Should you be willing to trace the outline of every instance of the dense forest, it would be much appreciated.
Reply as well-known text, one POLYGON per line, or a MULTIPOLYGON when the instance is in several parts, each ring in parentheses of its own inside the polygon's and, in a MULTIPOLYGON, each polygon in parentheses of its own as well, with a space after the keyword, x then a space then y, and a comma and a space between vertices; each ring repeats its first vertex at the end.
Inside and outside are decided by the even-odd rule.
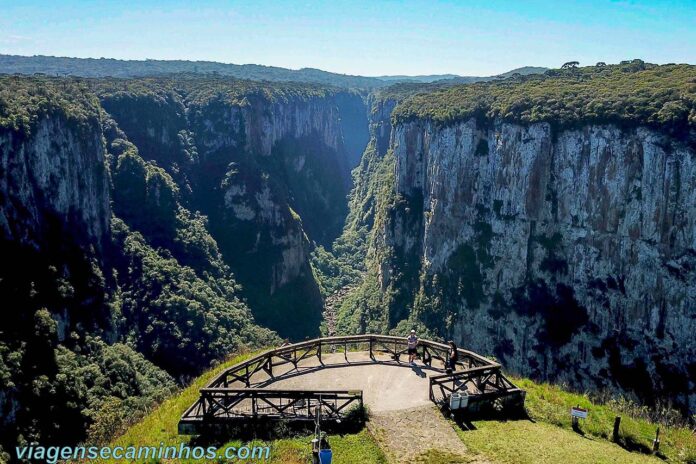
POLYGON ((696 127, 696 83, 694 79, 695 67, 691 65, 653 65, 637 59, 610 66, 604 65, 551 70, 543 74, 524 76, 493 83, 481 83, 465 86, 442 87, 432 92, 427 91, 405 101, 394 114, 396 122, 425 117, 442 125, 474 117, 492 120, 498 118, 507 121, 524 123, 547 122, 560 129, 591 123, 610 123, 629 126, 647 125, 683 134, 696 127))

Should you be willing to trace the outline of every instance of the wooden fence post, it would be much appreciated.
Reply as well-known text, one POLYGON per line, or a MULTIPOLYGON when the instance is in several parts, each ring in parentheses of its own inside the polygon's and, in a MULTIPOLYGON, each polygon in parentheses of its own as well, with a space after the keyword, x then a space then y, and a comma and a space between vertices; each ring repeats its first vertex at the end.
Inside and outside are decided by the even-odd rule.
POLYGON ((618 442, 619 440, 619 430, 620 426, 621 418, 620 416, 616 416, 614 422, 613 429, 612 438, 614 442, 618 442))

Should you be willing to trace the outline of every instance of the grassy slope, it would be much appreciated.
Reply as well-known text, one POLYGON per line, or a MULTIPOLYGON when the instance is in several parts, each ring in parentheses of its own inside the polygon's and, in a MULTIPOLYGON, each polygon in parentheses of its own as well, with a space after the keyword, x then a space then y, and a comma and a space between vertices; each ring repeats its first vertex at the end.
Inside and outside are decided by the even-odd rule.
POLYGON ((585 463, 601 464, 657 463, 662 462, 658 458, 629 452, 606 441, 584 437, 571 431, 562 429, 546 423, 534 423, 527 421, 503 422, 484 421, 476 423, 477 431, 459 432, 462 439, 471 450, 499 463, 530 464, 541 464, 562 463, 566 464, 585 463))
POLYGON ((640 463, 677 462, 696 463, 696 438, 689 429, 676 427, 661 427, 661 447, 662 459, 637 452, 631 452, 610 441, 615 416, 621 416, 620 440, 623 446, 632 449, 650 450, 656 427, 653 423, 637 417, 630 407, 617 403, 602 405, 592 403, 586 395, 570 393, 557 386, 536 383, 526 379, 513 379, 519 386, 527 391, 526 406, 530 415, 535 422, 525 421, 500 422, 496 421, 478 421, 474 423, 476 430, 467 432, 459 431, 460 436, 471 450, 497 462, 514 464, 559 463, 569 464, 582 463, 640 463), (581 423, 582 435, 572 431, 569 410, 576 404, 586 408, 590 411, 588 419, 581 423))
MULTIPOLYGON (((593 404, 585 395, 568 392, 557 386, 536 383, 525 379, 513 379, 519 386, 527 391, 526 405, 530 416, 536 421, 475 421, 476 431, 462 431, 455 427, 464 442, 472 452, 471 458, 478 463, 480 457, 497 464, 520 464, 653 463, 665 462, 656 457, 628 451, 609 440, 615 415, 622 415, 621 437, 625 444, 635 447, 649 447, 655 431, 655 425, 644 419, 632 418, 629 411, 620 412, 621 406, 593 404), (570 429, 569 408, 575 405, 580 405, 590 410, 590 418, 582 423, 583 436, 570 429)), ((255 354, 249 353, 234 357, 196 379, 191 385, 163 403, 112 443, 121 446, 136 445, 179 444, 183 438, 177 434, 177 423, 181 414, 198 396, 198 390, 220 371, 255 354)), ((336 462, 350 464, 384 464, 386 460, 374 438, 366 430, 357 434, 330 437, 336 462)), ((696 438, 689 429, 662 427, 662 451, 666 462, 696 463, 696 438)), ((270 442, 272 463, 310 463, 309 435, 270 442)), ((424 455, 422 462, 445 464, 457 462, 444 451, 424 455)), ((237 441, 228 445, 239 445, 237 441)))

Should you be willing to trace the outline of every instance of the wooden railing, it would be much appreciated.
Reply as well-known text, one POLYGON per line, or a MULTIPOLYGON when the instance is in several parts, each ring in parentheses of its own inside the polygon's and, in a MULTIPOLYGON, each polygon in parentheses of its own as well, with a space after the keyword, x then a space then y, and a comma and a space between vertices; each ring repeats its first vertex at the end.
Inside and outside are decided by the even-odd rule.
POLYGON ((332 420, 339 419, 350 406, 363 407, 363 392, 359 390, 330 390, 318 391, 296 390, 276 390, 256 389, 202 388, 200 398, 184 415, 182 419, 212 423, 231 420, 229 418, 256 418, 260 416, 268 418, 279 418, 295 420, 314 420, 316 408, 321 407, 323 420, 332 420))
MULTIPOLYGON (((313 418, 317 407, 322 407, 324 420, 339 420, 350 404, 363 408, 363 392, 343 390, 269 390, 262 388, 285 376, 298 375, 317 369, 347 365, 371 364, 375 363, 401 365, 400 357, 407 352, 407 342, 405 337, 366 334, 362 335, 325 337, 283 346, 267 351, 227 369, 218 375, 204 388, 200 390, 200 397, 182 416, 179 426, 180 433, 192 433, 201 425, 258 417, 306 420, 313 418), (355 351, 366 352, 368 356, 348 361, 348 354, 355 351), (336 356, 325 358, 325 353, 344 353, 343 360, 337 360, 336 356), (305 367, 310 363, 299 364, 312 358, 316 361, 310 368, 305 367)), ((445 373, 444 365, 450 349, 447 344, 421 339, 417 349, 420 360, 430 368, 443 373, 429 377, 429 399, 439 404, 446 404, 448 398, 453 392, 464 391, 475 397, 501 397, 509 393, 524 400, 524 392, 518 389, 502 374, 500 364, 468 350, 458 349, 457 369, 451 374, 445 373), (441 365, 432 365, 437 360, 441 365)))
MULTIPOLYGON (((312 357, 317 357, 319 362, 323 364, 322 354, 327 353, 343 352, 346 358, 349 351, 365 351, 369 353, 370 360, 374 361, 376 355, 381 353, 390 355, 395 361, 399 361, 400 357, 407 352, 407 340, 403 337, 367 334, 366 335, 340 336, 321 338, 284 346, 267 351, 246 361, 231 367, 224 371, 211 381, 209 387, 253 386, 253 376, 262 371, 272 378, 274 374, 274 369, 280 366, 291 364, 295 367, 302 361, 312 357)), ((419 341, 418 351, 420 358, 427 365, 432 367, 433 359, 444 363, 448 353, 449 347, 445 344, 423 339, 419 341)), ((458 349, 459 360, 457 364, 462 369, 485 366, 500 366, 500 365, 471 351, 458 349)))
POLYGON ((469 369, 462 371, 456 371, 450 374, 437 375, 429 377, 430 391, 430 399, 435 402, 441 399, 445 399, 454 392, 466 392, 470 395, 479 395, 493 393, 499 393, 511 390, 517 388, 501 372, 500 366, 483 366, 469 369))

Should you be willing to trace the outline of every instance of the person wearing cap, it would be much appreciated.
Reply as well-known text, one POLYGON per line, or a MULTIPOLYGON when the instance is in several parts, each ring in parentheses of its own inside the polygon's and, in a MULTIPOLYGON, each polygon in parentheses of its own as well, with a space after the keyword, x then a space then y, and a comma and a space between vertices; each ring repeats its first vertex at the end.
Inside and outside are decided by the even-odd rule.
POLYGON ((407 338, 407 342, 409 359, 409 363, 413 366, 416 356, 417 356, 417 352, 418 338, 415 330, 411 330, 410 334, 407 338))

